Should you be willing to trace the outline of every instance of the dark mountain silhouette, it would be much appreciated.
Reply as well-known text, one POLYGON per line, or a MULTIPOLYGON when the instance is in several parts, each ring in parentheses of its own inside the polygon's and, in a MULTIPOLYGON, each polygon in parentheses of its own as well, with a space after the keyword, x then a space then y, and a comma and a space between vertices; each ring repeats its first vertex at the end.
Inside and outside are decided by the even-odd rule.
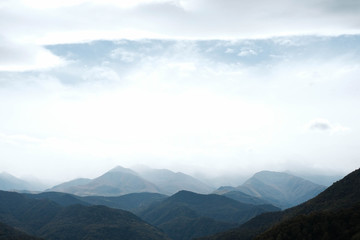
POLYGON ((219 188, 215 193, 225 194, 232 191, 239 191, 262 200, 275 206, 285 209, 297 205, 314 197, 324 190, 326 187, 292 175, 282 172, 261 171, 255 174, 243 184, 235 188, 227 187, 219 188))
POLYGON ((299 237, 293 239, 317 239, 311 237, 322 235, 318 239, 337 239, 330 236, 333 230, 343 231, 344 235, 339 235, 338 239, 353 239, 345 237, 349 234, 355 239, 359 239, 359 221, 360 187, 360 168, 345 177, 341 180, 335 183, 316 197, 295 207, 279 212, 262 214, 252 219, 235 229, 209 237, 201 239, 216 240, 243 240, 252 239, 259 234, 258 239, 277 239, 274 237, 279 237, 279 239, 292 239, 294 238, 285 238, 293 231, 297 232, 300 225, 304 232, 299 233, 299 237), (346 219, 353 220, 347 223, 346 219), (309 224, 314 221, 318 223, 309 224), (284 232, 284 235, 279 234, 284 232), (260 235, 262 233, 265 235, 260 235))
POLYGON ((168 239, 164 234, 152 226, 146 223, 132 213, 117 209, 113 209, 103 206, 93 206, 73 205, 65 207, 47 199, 34 199, 30 198, 26 195, 13 192, 0 191, 0 221, 6 224, 21 230, 29 234, 41 237, 50 240, 73 239, 71 240, 84 239, 155 239, 168 239))
POLYGON ((284 221, 261 234, 254 239, 258 240, 272 240, 291 239, 295 240, 310 239, 327 239, 331 240, 346 239, 360 239, 360 203, 359 203, 353 207, 334 211, 316 211, 307 215, 299 215, 284 221))
POLYGON ((207 195, 199 194, 187 191, 181 191, 159 203, 153 204, 143 211, 138 214, 143 219, 160 228, 172 238, 176 240, 181 239, 190 239, 194 237, 202 236, 233 227, 237 224, 243 223, 249 219, 264 212, 280 210, 272 205, 255 205, 245 204, 226 197, 214 194, 207 195))
POLYGON ((31 236, 25 233, 15 229, 5 224, 0 222, 0 240, 43 240, 40 238, 36 238, 38 237, 31 236))
POLYGON ((175 173, 167 169, 158 169, 144 168, 138 171, 137 171, 141 177, 153 183, 160 188, 161 193, 170 195, 182 190, 192 191, 198 193, 207 194, 213 191, 213 188, 204 183, 197 179, 189 175, 179 172, 175 173))
POLYGON ((59 186, 49 189, 51 191, 56 191, 56 190, 81 196, 115 196, 124 195, 129 193, 144 192, 153 192, 158 193, 159 191, 158 187, 142 178, 135 172, 130 169, 119 166, 107 172, 101 176, 90 181, 84 180, 80 180, 83 181, 88 182, 85 184, 75 185, 79 180, 73 181, 68 182, 59 186))

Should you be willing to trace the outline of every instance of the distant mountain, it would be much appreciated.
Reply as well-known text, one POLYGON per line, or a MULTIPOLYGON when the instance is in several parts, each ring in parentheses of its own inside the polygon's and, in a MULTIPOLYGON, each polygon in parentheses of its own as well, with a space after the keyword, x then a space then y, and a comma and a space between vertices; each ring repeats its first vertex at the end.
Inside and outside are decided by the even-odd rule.
POLYGON ((99 177, 92 180, 88 181, 88 179, 79 179, 62 184, 48 190, 51 191, 56 191, 56 190, 81 196, 115 196, 124 195, 130 193, 147 192, 151 192, 158 193, 159 191, 158 187, 152 183, 146 180, 141 177, 135 172, 130 169, 118 166, 99 177), (76 185, 77 182, 80 185, 76 185))
POLYGON ((258 235, 257 239, 359 239, 360 235, 360 223, 359 219, 360 199, 360 168, 345 177, 331 186, 314 198, 297 206, 281 212, 269 213, 262 214, 252 219, 235 229, 209 237, 200 238, 204 240, 249 240, 258 235), (299 235, 293 237, 294 232, 299 235), (300 225, 302 230, 298 233, 300 225))
POLYGON ((103 206, 92 206, 72 205, 67 207, 63 207, 56 203, 45 199, 34 199, 30 198, 26 195, 13 192, 0 191, 0 221, 6 224, 21 230, 29 234, 42 237, 48 240, 59 240, 106 239, 111 240, 119 239, 162 240, 168 239, 164 234, 152 226, 146 223, 132 213, 117 209, 113 209, 103 206))
POLYGON ((76 191, 76 188, 79 186, 85 185, 91 182, 93 180, 86 178, 79 178, 72 180, 55 186, 47 190, 47 191, 54 192, 67 192, 76 191), (72 189, 73 188, 75 189, 72 189))
POLYGON ((41 238, 34 237, 27 234, 5 224, 0 222, 0 240, 41 240, 41 238))
POLYGON ((298 176, 315 183, 318 184, 323 185, 327 187, 332 185, 335 182, 343 178, 346 175, 338 175, 340 174, 334 175, 317 174, 313 173, 290 173, 290 174, 298 176))
POLYGON ((1 173, 0 174, 0 190, 4 190, 7 191, 11 190, 20 191, 36 191, 43 190, 45 187, 41 184, 23 180, 5 172, 1 173))
POLYGON ((177 193, 161 202, 153 204, 143 211, 138 214, 143 219, 160 228, 174 240, 187 240, 196 237, 203 236, 234 227, 238 224, 246 221, 255 216, 265 212, 280 210, 272 205, 264 205, 258 206, 242 203, 226 197, 214 194, 207 195, 199 194, 187 191, 181 191, 177 193))
POLYGON ((149 193, 146 192, 142 193, 132 193, 120 196, 113 197, 95 196, 77 197, 87 203, 93 205, 103 205, 108 207, 126 210, 131 212, 136 213, 144 209, 154 203, 159 202, 169 197, 163 194, 155 193, 149 193))
POLYGON ((226 192, 223 194, 222 195, 235 200, 243 203, 250 204, 259 205, 270 204, 270 203, 263 199, 246 194, 240 191, 228 191, 230 192, 226 192))
POLYGON ((243 184, 237 187, 237 190, 247 194, 264 200, 274 205, 283 209, 295 206, 310 199, 314 197, 327 188, 321 185, 316 184, 307 180, 282 172, 263 171, 255 174, 243 184))
POLYGON ((204 194, 211 193, 214 189, 208 185, 197 179, 189 175, 179 172, 175 173, 167 169, 158 169, 144 168, 137 171, 141 177, 153 183, 159 187, 161 193, 170 195, 182 190, 185 190, 204 194))
POLYGON ((212 193, 222 195, 228 192, 234 191, 238 191, 239 190, 235 187, 231 186, 221 186, 212 193))

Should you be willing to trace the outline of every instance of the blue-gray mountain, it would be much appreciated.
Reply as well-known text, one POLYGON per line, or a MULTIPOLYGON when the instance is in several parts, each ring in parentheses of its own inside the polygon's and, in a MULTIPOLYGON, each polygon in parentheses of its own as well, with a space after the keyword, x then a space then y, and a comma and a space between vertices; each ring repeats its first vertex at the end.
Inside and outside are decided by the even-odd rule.
POLYGON ((167 194, 171 195, 181 190, 187 190, 202 193, 210 193, 214 189, 197 179, 183 173, 177 173, 164 169, 143 169, 142 171, 136 172, 130 169, 119 166, 94 179, 77 179, 57 185, 47 191, 54 191, 74 194, 80 196, 118 196, 133 193, 145 192, 167 194))
POLYGON ((8 173, 4 172, 0 174, 0 190, 4 190, 6 191, 10 190, 21 191, 40 191, 45 189, 46 188, 43 184, 32 181, 26 181, 22 179, 16 177, 8 173))
POLYGON ((73 194, 81 196, 115 196, 124 195, 129 193, 140 192, 150 192, 159 193, 160 191, 158 187, 152 183, 146 180, 141 177, 135 172, 130 169, 118 166, 98 177, 89 181, 88 179, 79 179, 75 180, 62 184, 56 186, 47 191, 59 191, 73 194))
MULTIPOLYGON (((239 191, 256 198, 253 203, 256 204, 256 201, 262 200, 275 206, 285 209, 297 205, 314 197, 324 190, 326 189, 326 187, 287 173, 282 172, 262 171, 255 174, 243 184, 235 188, 231 187, 220 188, 214 193, 224 194, 230 197, 234 198, 235 194, 230 192, 239 191)), ((236 199, 240 201, 240 198, 236 199)))
POLYGON ((161 193, 171 195, 180 191, 185 190, 203 194, 207 194, 213 192, 214 188, 193 177, 183 173, 179 172, 174 172, 167 169, 159 169, 143 168, 137 171, 141 177, 153 183, 161 189, 161 193))

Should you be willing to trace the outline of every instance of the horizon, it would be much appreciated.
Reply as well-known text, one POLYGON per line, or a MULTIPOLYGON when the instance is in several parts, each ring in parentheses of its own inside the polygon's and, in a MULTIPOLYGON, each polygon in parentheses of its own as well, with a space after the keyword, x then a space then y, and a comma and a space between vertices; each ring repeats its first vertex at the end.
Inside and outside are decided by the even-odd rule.
POLYGON ((0 44, 0 170, 21 178, 30 176, 59 182, 80 177, 94 178, 118 165, 128 168, 141 165, 204 177, 238 176, 243 178, 263 170, 320 175, 345 175, 360 167, 360 116, 358 108, 360 100, 360 14, 360 4, 352 1, 315 1, 292 2, 259 0, 249 3, 233 1, 173 0, 102 1, 94 0, 62 1, 40 1, 6 0, 0 4, 2 15, 0 44))

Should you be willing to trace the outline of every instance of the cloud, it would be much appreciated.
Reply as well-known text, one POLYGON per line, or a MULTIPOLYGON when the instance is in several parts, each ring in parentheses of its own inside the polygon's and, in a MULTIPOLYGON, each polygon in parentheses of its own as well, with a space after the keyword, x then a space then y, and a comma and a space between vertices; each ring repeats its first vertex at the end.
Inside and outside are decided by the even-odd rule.
POLYGON ((333 133, 348 131, 350 129, 339 124, 334 124, 330 123, 327 119, 323 119, 319 118, 320 119, 315 119, 310 122, 307 127, 309 130, 314 131, 321 131, 333 133))
MULTIPOLYGON (((42 47, 47 44, 68 43, 90 41, 100 39, 132 39, 151 38, 174 39, 229 39, 266 38, 276 36, 303 35, 310 34, 323 35, 360 34, 360 2, 351 0, 338 1, 334 0, 325 1, 321 0, 288 1, 284 0, 271 1, 263 0, 246 1, 226 0, 152 0, 118 1, 111 0, 43 1, 7 0, 1 2, 0 15, 0 32, 4 34, 8 42, 0 41, 1 57, 1 71, 16 71, 47 68, 55 66, 61 63, 61 59, 52 54, 42 47)), ((123 52, 121 56, 125 61, 132 61, 135 57, 129 52, 123 52)), ((243 50, 240 55, 255 55, 254 50, 243 50)))
POLYGON ((238 53, 238 56, 244 57, 245 56, 257 55, 257 52, 252 49, 244 48, 238 53))
POLYGON ((4 37, 0 36, 0 71, 23 71, 32 70, 47 69, 63 65, 67 62, 65 60, 55 55, 48 50, 43 47, 32 44, 24 44, 18 43, 11 41, 6 40, 4 37))

